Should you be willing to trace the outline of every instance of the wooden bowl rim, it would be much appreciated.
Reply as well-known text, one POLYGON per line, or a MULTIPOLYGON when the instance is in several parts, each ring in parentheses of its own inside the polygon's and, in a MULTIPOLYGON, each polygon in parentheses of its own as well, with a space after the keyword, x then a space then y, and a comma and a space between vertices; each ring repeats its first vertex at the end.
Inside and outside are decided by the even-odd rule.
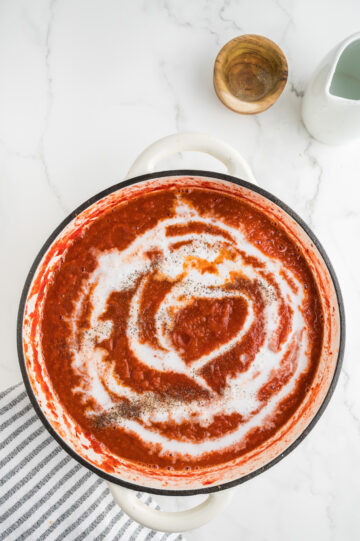
POLYGON ((283 51, 277 44, 267 37, 256 34, 246 34, 236 37, 227 42, 221 49, 217 55, 214 65, 214 72, 213 79, 215 91, 218 97, 222 103, 235 112, 245 114, 253 114, 261 112, 272 106, 281 94, 287 82, 288 76, 288 65, 287 60, 283 51), (255 41, 257 46, 262 45, 270 49, 279 60, 281 68, 279 73, 281 74, 276 83, 268 93, 260 99, 252 102, 237 98, 230 90, 225 81, 223 69, 229 53, 239 42, 254 44, 255 41))

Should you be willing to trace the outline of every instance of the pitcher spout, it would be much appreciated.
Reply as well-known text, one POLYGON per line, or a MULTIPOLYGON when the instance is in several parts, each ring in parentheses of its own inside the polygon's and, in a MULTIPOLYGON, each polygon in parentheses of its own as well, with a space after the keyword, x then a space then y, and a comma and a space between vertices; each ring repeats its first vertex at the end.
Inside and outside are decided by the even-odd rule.
POLYGON ((360 33, 356 33, 345 40, 338 49, 336 57, 333 64, 329 80, 329 85, 327 90, 330 95, 347 100, 360 100, 360 33))
POLYGON ((360 137, 360 32, 348 37, 331 51, 320 64, 311 79, 305 93, 302 108, 302 116, 305 126, 313 137, 322 142, 329 144, 341 144, 360 137))

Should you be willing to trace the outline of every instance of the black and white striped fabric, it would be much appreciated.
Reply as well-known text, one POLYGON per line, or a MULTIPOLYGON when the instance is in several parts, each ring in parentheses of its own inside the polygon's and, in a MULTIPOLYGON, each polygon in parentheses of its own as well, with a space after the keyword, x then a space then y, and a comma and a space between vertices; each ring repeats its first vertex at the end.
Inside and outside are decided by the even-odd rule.
MULTIPOLYGON (((113 541, 117 540, 134 541, 180 541, 184 538, 179 534, 165 534, 150 530, 133 521, 121 511, 114 501, 104 481, 71 458, 57 443, 42 425, 29 400, 22 382, 0 394, 0 540, 60 541, 64 539, 74 541, 88 540, 95 541, 113 541)), ((149 495, 137 494, 140 499, 153 507, 157 507, 149 495)))

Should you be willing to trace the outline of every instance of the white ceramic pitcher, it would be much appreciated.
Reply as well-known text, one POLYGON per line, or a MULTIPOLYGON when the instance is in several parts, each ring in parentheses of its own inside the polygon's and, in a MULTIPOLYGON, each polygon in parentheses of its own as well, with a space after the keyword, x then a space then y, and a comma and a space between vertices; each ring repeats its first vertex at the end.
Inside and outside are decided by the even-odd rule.
POLYGON ((314 74, 306 90, 302 107, 302 115, 304 124, 312 136, 323 143, 332 144, 341 144, 360 137, 360 32, 348 37, 331 51, 320 64, 314 74))

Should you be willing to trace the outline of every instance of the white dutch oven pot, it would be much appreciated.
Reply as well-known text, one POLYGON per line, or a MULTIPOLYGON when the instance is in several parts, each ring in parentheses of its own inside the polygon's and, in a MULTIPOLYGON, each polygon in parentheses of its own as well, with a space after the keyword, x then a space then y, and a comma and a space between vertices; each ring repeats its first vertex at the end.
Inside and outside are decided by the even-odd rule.
POLYGON ((110 188, 90 199, 73 212, 52 234, 39 253, 26 280, 20 304, 18 320, 18 353, 23 376, 30 398, 41 420, 53 436, 67 452, 82 464, 107 480, 113 496, 122 509, 133 519, 152 529, 170 532, 184 531, 196 528, 208 522, 229 503, 235 486, 262 472, 277 462, 293 449, 312 428, 327 405, 337 381, 341 365, 345 336, 343 304, 339 287, 332 267, 321 245, 306 225, 294 212, 272 195, 258 187, 249 166, 240 154, 224 142, 204 134, 185 133, 168 136, 154 143, 139 156, 128 173, 127 180, 110 188), (251 452, 226 464, 195 472, 184 479, 179 473, 173 472, 156 477, 153 471, 142 471, 102 448, 92 449, 86 437, 62 407, 52 389, 39 348, 39 324, 46 285, 59 259, 71 241, 72 235, 101 212, 105 212, 109 203, 134 194, 140 189, 165 186, 177 179, 184 187, 190 178, 192 186, 201 186, 203 182, 228 193, 251 196, 254 202, 265 201, 274 219, 285 219, 289 230, 307 253, 317 282, 326 316, 323 351, 313 384, 302 404, 288 422, 256 452, 251 452), (178 170, 154 173, 160 161, 166 156, 183 151, 197 151, 207 153, 221 161, 226 167, 229 174, 189 170, 178 170), (157 494, 183 496, 203 493, 208 495, 206 501, 191 509, 180 512, 168 512, 151 509, 135 496, 138 490, 157 494), (106 467, 111 459, 112 469, 106 467))

